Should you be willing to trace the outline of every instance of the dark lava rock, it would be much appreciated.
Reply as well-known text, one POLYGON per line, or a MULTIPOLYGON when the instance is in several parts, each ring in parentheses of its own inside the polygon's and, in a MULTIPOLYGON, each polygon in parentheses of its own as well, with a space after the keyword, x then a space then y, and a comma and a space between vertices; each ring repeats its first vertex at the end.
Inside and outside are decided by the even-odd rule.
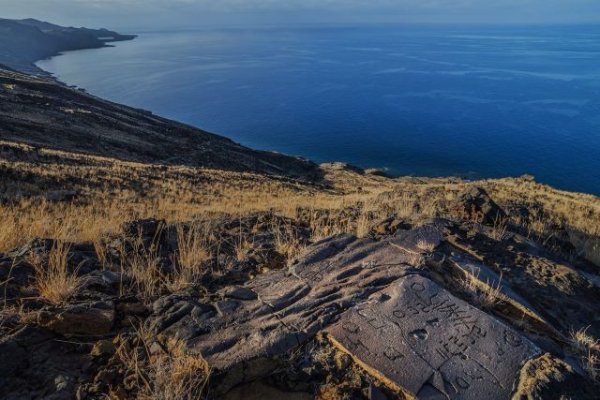
POLYGON ((492 225, 506 217, 505 213, 490 197, 484 189, 477 187, 471 187, 461 194, 451 207, 451 213, 458 218, 470 220, 485 224, 492 225))
POLYGON ((241 287, 233 287, 225 289, 224 293, 225 297, 237 300, 253 300, 257 299, 258 295, 253 291, 247 288, 241 287))
POLYGON ((166 222, 164 220, 148 219, 143 219, 130 222, 123 225, 122 230, 124 234, 133 237, 152 238, 156 236, 166 226, 166 222))
POLYGON ((84 345, 71 341, 60 340, 60 337, 42 328, 31 325, 26 325, 15 332, 0 338, 0 398, 8 400, 27 399, 75 399, 75 382, 83 381, 90 378, 90 362, 89 349, 84 345))
POLYGON ((4 287, 4 283, 9 284, 13 284, 18 286, 25 285, 35 274, 35 268, 27 263, 17 262, 11 258, 4 258, 0 260, 0 283, 1 281, 0 287, 4 287))
POLYGON ((31 314, 24 318, 39 325, 51 331, 64 335, 101 335, 109 333, 112 329, 115 318, 114 304, 107 302, 99 302, 96 303, 72 305, 57 309, 45 309, 31 314))

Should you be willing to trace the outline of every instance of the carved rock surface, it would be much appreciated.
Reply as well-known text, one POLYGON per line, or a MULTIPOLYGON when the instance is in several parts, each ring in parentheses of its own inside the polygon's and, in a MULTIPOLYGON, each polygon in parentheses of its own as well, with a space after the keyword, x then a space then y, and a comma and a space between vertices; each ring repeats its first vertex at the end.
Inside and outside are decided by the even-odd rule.
MULTIPOLYGON (((437 219, 413 229, 398 229, 393 235, 362 238, 344 234, 310 245, 297 263, 287 268, 230 280, 230 275, 203 276, 206 287, 191 287, 158 297, 150 306, 134 296, 116 297, 110 277, 96 270, 86 274, 87 287, 76 298, 82 302, 58 307, 30 301, 19 321, 13 317, 0 321, 7 338, 1 339, 0 393, 2 398, 35 398, 55 392, 73 398, 76 390, 84 394, 101 393, 120 378, 121 362, 111 354, 123 344, 135 345, 132 333, 124 333, 116 343, 110 338, 137 319, 158 339, 149 346, 153 355, 174 339, 181 340, 190 356, 201 354, 211 367, 211 398, 261 397, 338 398, 342 396, 376 398, 469 399, 505 399, 525 392, 544 397, 554 392, 576 398, 594 398, 595 389, 570 351, 566 336, 569 328, 582 326, 590 335, 598 329, 593 313, 600 298, 597 286, 575 266, 570 266, 514 235, 498 241, 474 224, 457 224, 449 220, 437 219), (21 387, 31 376, 38 380, 35 387, 21 387), (555 372, 537 371, 547 365, 556 365, 555 372), (99 383, 78 385, 96 375, 99 383), (61 365, 66 354, 71 354, 66 368, 61 365), (27 329, 16 331, 21 322, 27 329)), ((8 264, 0 258, 0 267, 8 264)))
MULTIPOLYGON (((340 314, 364 300, 371 294, 381 290, 406 273, 411 267, 410 262, 413 257, 384 241, 378 242, 368 239, 360 239, 347 235, 326 240, 316 245, 303 261, 287 271, 276 271, 261 275, 246 284, 246 289, 256 294, 258 298, 235 299, 227 298, 214 304, 218 310, 226 308, 226 312, 220 312, 202 322, 203 332, 190 341, 195 350, 200 351, 214 369, 226 370, 240 363, 262 357, 270 357, 282 354, 313 338, 315 334, 335 321, 340 314)), ((193 319, 192 314, 183 319, 193 319)))
MULTIPOLYGON (((173 295, 156 303, 152 323, 156 332, 185 339, 190 351, 200 353, 223 380, 219 390, 223 393, 241 383, 248 383, 270 374, 269 368, 276 369, 278 361, 322 332, 339 349, 347 353, 375 379, 408 397, 464 399, 507 399, 515 392, 523 365, 541 353, 539 347, 506 323, 457 297, 456 287, 442 288, 446 273, 479 275, 481 269, 486 273, 481 278, 493 285, 497 276, 482 263, 474 271, 466 254, 459 257, 456 249, 446 242, 447 226, 441 219, 432 223, 377 240, 344 235, 327 239, 311 246, 300 262, 287 269, 262 274, 240 286, 230 287, 215 294, 206 305, 189 296, 173 295)), ((529 303, 503 286, 503 294, 520 307, 519 312, 530 307, 529 303)), ((541 317, 536 325, 544 327, 541 317)))
POLYGON ((509 398, 517 382, 522 365, 529 359, 539 354, 539 349, 528 340, 503 323, 452 295, 428 279, 418 275, 411 275, 399 280, 364 303, 343 314, 339 321, 327 330, 333 342, 348 353, 358 362, 384 382, 411 396, 434 398, 469 399, 504 399, 509 398))

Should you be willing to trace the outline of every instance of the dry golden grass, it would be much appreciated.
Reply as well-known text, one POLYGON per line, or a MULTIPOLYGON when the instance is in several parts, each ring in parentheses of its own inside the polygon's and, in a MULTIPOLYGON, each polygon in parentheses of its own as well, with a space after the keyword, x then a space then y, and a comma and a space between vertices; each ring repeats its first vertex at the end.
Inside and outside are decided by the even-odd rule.
POLYGON ((107 265, 107 261, 106 246, 101 236, 96 236, 98 237, 92 237, 91 240, 94 247, 95 253, 102 267, 102 269, 105 269, 107 265))
POLYGON ((0 252, 10 250, 20 246, 34 238, 54 238, 66 241, 98 241, 105 231, 114 232, 118 231, 123 222, 137 215, 133 210, 119 207, 119 202, 106 203, 99 199, 92 204, 81 205, 65 204, 53 204, 43 200, 37 201, 27 199, 13 205, 0 205, 0 215, 6 223, 0 231, 0 252))
POLYGON ((248 254, 253 247, 253 243, 245 238, 240 234, 240 237, 235 240, 235 246, 234 244, 236 259, 238 262, 242 262, 246 260, 248 254))
POLYGON ((421 250, 427 252, 431 252, 435 250, 435 244, 422 239, 419 239, 417 242, 417 247, 421 250))
MULTIPOLYGON (((203 222, 195 221, 187 225, 177 224, 176 229, 178 248, 175 254, 175 262, 172 270, 164 272, 159 264, 160 238, 163 229, 161 226, 149 244, 145 242, 141 236, 128 237, 129 248, 126 242, 122 242, 119 252, 120 270, 123 277, 127 277, 131 279, 132 288, 142 299, 150 301, 166 291, 175 292, 186 288, 197 283, 210 257, 210 243, 212 239, 209 222, 203 222)), ((122 294, 128 290, 123 284, 121 288, 122 294)))
POLYGON ((371 228, 372 222, 371 218, 370 218, 369 214, 363 211, 359 216, 356 222, 356 236, 360 238, 362 238, 366 237, 369 233, 371 228))
POLYGON ((500 218, 495 218, 493 226, 491 232, 491 237, 496 240, 499 241, 503 240, 506 236, 508 229, 508 223, 506 219, 500 218))
POLYGON ((92 241, 99 244, 98 238, 107 232, 117 232, 123 222, 141 218, 160 218, 169 222, 188 221, 218 215, 242 216, 255 212, 274 211, 282 215, 295 216, 297 208, 328 209, 339 209, 361 201, 369 193, 345 193, 340 190, 292 180, 247 173, 239 173, 178 166, 163 167, 48 150, 34 150, 27 146, 14 145, 26 153, 16 161, 0 157, 0 168, 8 171, 0 179, 0 190, 6 202, 0 202, 0 215, 4 226, 0 233, 0 252, 11 250, 36 237, 51 237, 69 241, 92 241), (50 191, 65 189, 78 191, 79 197, 74 203, 64 202, 54 203, 45 199, 50 191))
POLYGON ((201 223, 194 220, 187 229, 181 224, 177 225, 176 230, 178 247, 177 254, 177 263, 176 268, 172 275, 168 278, 167 287, 172 291, 180 290, 194 284, 198 279, 202 272, 203 264, 210 259, 209 245, 210 239, 210 225, 207 223, 201 223))
MULTIPOLYGON (((331 215, 327 215, 323 218, 318 218, 318 214, 312 209, 309 223, 310 229, 312 233, 311 236, 312 241, 315 242, 329 237, 333 235, 346 234, 358 234, 357 227, 353 226, 350 219, 342 219, 342 220, 331 217, 331 215)), ((342 209, 333 207, 326 210, 330 211, 342 209)), ((356 203, 353 207, 360 207, 361 203, 356 203)), ((352 207, 349 202, 345 207, 352 207)))
POLYGON ((82 284, 81 278, 77 276, 77 270, 70 272, 68 268, 69 246, 61 242, 56 242, 47 256, 47 266, 44 260, 30 259, 36 270, 36 275, 35 284, 38 292, 41 297, 54 304, 62 304, 78 292, 82 284))
POLYGON ((464 279, 462 280, 463 286, 467 292, 475 294, 474 301, 483 308, 491 309, 496 305, 504 300, 505 296, 502 292, 502 275, 500 275, 498 282, 494 284, 489 282, 484 282, 479 278, 480 270, 478 270, 474 273, 465 273, 464 279))
MULTIPOLYGON (((133 250, 129 252, 124 243, 119 250, 121 274, 130 277, 135 290, 142 298, 148 300, 154 298, 162 292, 168 282, 168 278, 161 270, 158 264, 158 235, 148 247, 140 237, 133 238, 132 243, 133 250)), ((121 291, 126 290, 122 287, 121 291)))
POLYGON ((274 223, 271 229, 274 235, 275 250, 279 253, 285 256, 288 263, 288 265, 296 259, 303 253, 305 246, 301 241, 296 230, 289 224, 281 224, 275 225, 274 223))
MULTIPOLYGON (((506 222, 513 226, 520 226, 524 234, 544 244, 554 237, 559 228, 567 232, 578 253, 600 266, 600 198, 591 195, 561 191, 542 184, 519 178, 492 179, 473 182, 468 182, 450 178, 432 178, 428 179, 410 178, 397 178, 395 182, 392 194, 378 199, 380 207, 401 216, 410 214, 411 204, 415 204, 411 220, 418 218, 422 219, 431 216, 450 216, 448 206, 462 191, 471 186, 483 187, 500 206, 513 205, 526 208, 531 213, 527 220, 511 215, 511 219, 506 222)), ((503 235, 505 228, 502 223, 496 226, 496 237, 503 235)))
MULTIPOLYGON (((248 173, 239 173, 181 166, 160 166, 137 163, 0 142, 0 169, 3 173, 0 182, 0 217, 3 222, 0 232, 0 252, 11 250, 36 237, 57 238, 66 241, 91 241, 96 244, 98 253, 102 252, 100 238, 107 232, 118 232, 123 222, 143 218, 157 218, 172 222, 210 219, 216 215, 239 217, 252 213, 268 211, 295 219, 299 210, 327 210, 362 209, 358 219, 311 218, 310 225, 315 241, 341 232, 364 236, 373 222, 372 215, 376 218, 392 215, 413 222, 419 222, 435 216, 448 216, 448 205, 464 190, 472 185, 482 186, 500 205, 511 204, 523 205, 535 211, 529 221, 513 219, 510 224, 523 226, 523 232, 543 241, 551 237, 559 225, 567 230, 581 255, 600 264, 600 199, 593 196, 560 191, 528 180, 511 178, 470 182, 452 178, 404 178, 392 179, 371 175, 364 175, 333 165, 324 166, 324 180, 318 184, 248 173), (51 190, 75 190, 78 194, 76 201, 54 203, 44 199, 51 190)), ((239 256, 243 257, 252 243, 240 241, 235 246, 240 247, 239 256)), ((503 222, 495 228, 493 235, 502 237, 506 228, 503 222)))
POLYGON ((571 342, 572 346, 579 355, 583 366, 586 371, 591 378, 597 381, 600 380, 600 340, 597 339, 588 334, 589 326, 576 331, 572 329, 571 334, 571 342))
POLYGON ((207 384, 210 373, 210 369, 207 362, 200 356, 189 355, 185 352, 183 343, 179 341, 169 342, 166 353, 151 358, 151 370, 153 386, 149 393, 143 393, 140 398, 149 400, 188 399, 190 400, 199 398, 207 384))
POLYGON ((185 350, 185 345, 183 341, 171 340, 164 343, 157 342, 151 333, 143 328, 137 328, 135 337, 131 340, 121 342, 117 349, 116 354, 120 362, 125 368, 129 377, 129 381, 134 383, 135 398, 142 400, 171 400, 176 399, 189 400, 201 398, 206 388, 210 374, 210 368, 207 362, 199 355, 188 354, 185 350), (158 349, 151 349, 152 342, 156 344, 158 349))

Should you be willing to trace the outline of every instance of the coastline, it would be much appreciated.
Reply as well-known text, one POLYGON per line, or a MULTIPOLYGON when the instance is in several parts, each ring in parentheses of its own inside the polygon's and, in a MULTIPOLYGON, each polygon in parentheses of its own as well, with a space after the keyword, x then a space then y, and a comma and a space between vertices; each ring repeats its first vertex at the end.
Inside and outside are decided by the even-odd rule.
POLYGON ((122 41, 134 40, 138 35, 124 35, 105 29, 95 29, 66 27, 32 19, 14 20, 0 18, 0 29, 3 33, 3 37, 0 43, 0 65, 4 65, 10 69, 19 72, 39 77, 52 78, 51 74, 36 65, 37 62, 55 57, 69 51, 110 47, 110 43, 122 41))
MULTIPOLYGON (((387 172, 385 168, 369 167, 364 167, 344 161, 329 161, 318 164, 330 170, 336 170, 342 172, 350 172, 365 176, 377 176, 392 179, 403 179, 424 182, 448 179, 467 183, 471 182, 490 181, 501 179, 508 179, 521 180, 525 182, 532 182, 536 184, 550 187, 562 195, 570 195, 574 194, 588 197, 592 200, 600 199, 600 195, 590 192, 571 190, 553 186, 545 182, 536 181, 535 177, 528 174, 516 175, 487 176, 471 177, 459 174, 453 175, 449 174, 432 176, 422 175, 392 174, 387 172)), ((88 92, 86 88, 79 87, 60 80, 51 73, 39 68, 47 74, 46 78, 50 79, 54 82, 71 90, 75 90, 85 95, 98 99, 103 102, 108 102, 120 106, 132 109, 141 113, 171 120, 175 123, 182 124, 203 132, 202 127, 191 124, 187 124, 171 118, 164 117, 159 113, 146 109, 108 100, 88 92)), ((282 155, 304 160, 310 162, 314 162, 310 157, 291 155, 274 150, 256 149, 258 151, 282 155)), ((60 56, 72 51, 100 49, 101 47, 95 48, 81 49, 66 51, 56 55, 46 58, 47 59, 60 56)), ((235 143, 240 144, 225 134, 217 133, 211 133, 235 143)), ((252 148, 252 147, 241 144, 242 146, 252 148)), ((102 47, 115 47, 110 45, 102 47)), ((18 74, 23 72, 16 71, 18 74)))
MULTIPOLYGON (((105 47, 113 47, 111 46, 103 46, 101 47, 92 47, 58 52, 35 60, 30 63, 32 67, 39 71, 39 74, 36 74, 36 76, 41 77, 47 77, 52 78, 55 82, 69 86, 64 82, 57 79, 54 74, 42 68, 38 64, 39 62, 46 61, 53 59, 53 58, 61 56, 71 51, 89 50, 98 49, 105 47)), ((15 71, 18 72, 26 73, 28 72, 22 71, 15 71)))
MULTIPOLYGON (((231 137, 246 146, 302 155, 320 163, 340 160, 362 167, 386 167, 392 176, 455 176, 471 180, 530 174, 540 181, 565 190, 600 194, 598 177, 585 177, 585 169, 569 155, 561 141, 576 149, 588 166, 593 153, 581 138, 594 126, 589 110, 593 103, 570 103, 569 98, 577 96, 572 84, 554 79, 498 70, 478 73, 477 66, 454 67, 388 56, 384 48, 381 56, 343 45, 318 47, 310 57, 301 52, 310 47, 311 30, 285 37, 285 45, 294 50, 277 57, 278 42, 270 45, 268 30, 246 39, 239 33, 218 32, 148 34, 135 43, 123 44, 103 52, 73 53, 44 65, 61 79, 114 101, 153 111, 158 114, 231 137), (379 63, 359 67, 360 76, 351 68, 350 56, 366 62, 370 57, 379 63), (520 80, 530 89, 524 97, 512 98, 512 87, 520 80), (378 74, 385 65, 405 65, 407 70, 378 74), (256 51, 247 52, 240 43, 256 43, 256 51), (564 88, 567 100, 561 104, 558 88, 564 88), (295 81, 295 76, 310 80, 310 85, 295 81), (578 119, 561 111, 581 112, 578 119), (553 131, 572 132, 569 139, 553 131), (320 63, 330 57, 336 64, 320 63), (485 151, 478 143, 486 139, 485 151), (238 43, 220 50, 225 43, 238 43), (304 56, 295 57, 295 50, 304 56)), ((492 52, 495 40, 477 39, 477 43, 492 52)), ((344 40, 345 33, 330 32, 332 40, 344 40)), ((376 45, 370 35, 363 45, 376 45)), ((447 55, 436 55, 433 60, 445 60, 447 55)), ((580 97, 589 99, 585 86, 580 97)), ((456 51, 464 50, 458 39, 456 51)), ((420 38, 416 43, 426 45, 420 38)))
MULTIPOLYGON (((385 114, 384 92, 412 94, 389 75, 377 78, 386 91, 353 89, 381 65, 359 71, 355 49, 346 65, 353 70, 351 92, 337 91, 330 77, 292 71, 276 76, 288 64, 271 59, 285 56, 279 43, 263 52, 241 52, 243 41, 236 35, 231 48, 207 35, 202 41, 160 35, 158 46, 145 34, 136 43, 60 49, 12 32, 22 42, 16 45, 0 40, 0 291, 0 398, 110 399, 330 399, 485 398, 490 400, 566 398, 596 400, 600 385, 600 178, 594 176, 600 140, 579 141, 591 148, 592 161, 582 177, 598 195, 561 190, 528 176, 494 178, 490 171, 516 176, 526 170, 560 172, 575 183, 576 176, 566 163, 584 161, 588 153, 567 149, 559 164, 548 158, 546 171, 521 162, 515 138, 505 160, 516 165, 485 169, 499 152, 492 127, 498 117, 457 101, 446 111, 442 101, 419 103, 432 113, 413 113, 400 102, 385 114), (46 54, 22 71, 2 65, 11 47, 24 57, 46 54), (481 164, 471 164, 469 141, 477 142, 473 157, 486 156, 481 164), (467 113, 486 119, 470 132, 467 113), (352 165, 390 165, 391 170, 358 167, 352 165), (436 134, 449 134, 450 144, 436 134), (287 154, 310 154, 310 159, 287 154)), ((29 30, 62 29, 58 36, 79 30, 79 39, 95 32, 108 40, 110 31, 67 28, 31 19, 21 21, 29 30)), ((309 57, 293 46, 308 71, 318 71, 324 48, 309 57)), ((542 143, 533 131, 525 138, 546 158, 542 143)), ((325 69, 345 82, 344 68, 336 64, 325 69)), ((517 114, 507 135, 520 133, 522 121, 517 114)), ((440 92, 442 84, 427 76, 427 84, 415 83, 440 92)), ((562 125, 547 121, 558 138, 562 125)), ((569 102, 569 91, 556 97, 569 102)))
MULTIPOLYGON (((544 181, 537 181, 536 177, 528 173, 518 174, 514 175, 504 174, 489 176, 478 173, 462 174, 452 174, 452 173, 433 175, 406 174, 390 173, 386 167, 368 166, 364 166, 342 160, 329 160, 331 161, 315 162, 342 171, 349 171, 365 175, 373 175, 393 179, 397 179, 401 178, 419 180, 453 179, 465 182, 475 182, 487 180, 495 180, 504 178, 531 181, 551 187, 564 194, 578 194, 600 199, 600 193, 589 192, 581 190, 574 190, 556 186, 544 181)), ((38 66, 38 62, 62 56, 68 53, 75 52, 82 50, 92 50, 115 47, 111 45, 87 48, 64 51, 54 55, 36 60, 34 66, 44 73, 43 78, 47 78, 60 85, 99 99, 132 108, 140 112, 163 117, 178 123, 185 124, 199 130, 203 130, 202 126, 195 124, 186 123, 170 117, 165 117, 160 112, 154 111, 120 102, 106 99, 101 96, 97 96, 90 92, 84 87, 80 87, 61 80, 52 73, 38 66)), ((225 133, 215 133, 211 131, 214 134, 225 138, 241 145, 261 151, 283 154, 313 162, 313 157, 302 155, 295 155, 291 153, 257 147, 235 140, 225 133)))
MULTIPOLYGON (((337 160, 346 160, 341 164, 345 164, 352 168, 357 165, 359 170, 383 174, 390 177, 418 177, 422 176, 432 178, 452 177, 468 181, 476 181, 482 179, 493 179, 507 176, 518 177, 529 174, 533 175, 542 182, 569 192, 587 193, 598 196, 597 190, 576 187, 567 183, 559 184, 549 179, 548 175, 540 176, 529 169, 525 169, 521 172, 508 171, 508 173, 496 173, 490 174, 478 169, 478 173, 469 174, 457 169, 453 171, 451 168, 431 172, 420 170, 417 166, 411 171, 388 170, 380 167, 387 164, 378 160, 374 162, 359 162, 363 159, 350 154, 346 157, 342 154, 335 155, 330 158, 326 158, 314 153, 277 146, 277 141, 256 144, 235 135, 236 129, 221 129, 212 127, 211 132, 226 132, 218 134, 228 137, 235 137, 235 141, 249 147, 261 149, 268 151, 276 151, 286 154, 300 154, 309 159, 314 159, 318 162, 333 163, 337 160)), ((83 86, 71 85, 66 79, 68 75, 63 77, 64 81, 39 65, 41 61, 65 55, 74 50, 68 50, 38 60, 34 62, 35 67, 44 72, 42 76, 66 87, 73 88, 84 93, 94 93, 93 88, 99 89, 93 85, 89 86, 85 83, 91 84, 90 80, 75 81, 83 86)), ((159 106, 154 107, 142 105, 132 105, 136 109, 157 115, 167 115, 171 120, 184 121, 188 124, 201 129, 206 123, 201 117, 191 121, 171 115, 159 106)), ((132 102, 120 101, 118 97, 113 99, 105 91, 99 98, 110 98, 115 102, 123 104, 132 104, 132 102)), ((92 50, 112 46, 106 43, 104 46, 90 47, 81 50, 92 50)), ((94 58, 100 58, 108 56, 103 54, 90 56, 94 58)), ((79 69, 85 75, 86 69, 79 69)), ((110 51, 108 57, 114 57, 110 51)), ((98 82, 102 82, 101 78, 98 82)))

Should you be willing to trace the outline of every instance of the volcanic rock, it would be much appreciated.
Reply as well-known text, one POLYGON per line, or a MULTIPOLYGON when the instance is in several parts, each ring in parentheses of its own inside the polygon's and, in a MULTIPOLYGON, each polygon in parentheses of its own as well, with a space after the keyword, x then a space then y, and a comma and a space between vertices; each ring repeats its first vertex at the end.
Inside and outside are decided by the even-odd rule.
POLYGON ((110 332, 113 326, 115 317, 114 305, 111 303, 100 302, 91 304, 82 304, 67 306, 61 309, 42 310, 26 317, 26 319, 31 321, 54 332, 65 335, 102 335, 110 332))
MULTIPOLYGON (((205 313, 201 322, 193 311, 198 303, 192 299, 181 299, 166 313, 177 317, 165 319, 163 311, 151 318, 157 330, 180 338, 187 337, 190 350, 202 354, 217 374, 224 374, 222 390, 225 394, 232 386, 261 377, 257 369, 245 368, 243 374, 239 372, 240 366, 280 357, 314 338, 320 332, 324 332, 334 346, 345 352, 369 374, 392 390, 408 396, 422 396, 428 398, 476 399, 484 398, 499 399, 508 398, 519 381, 521 367, 541 353, 539 346, 526 336, 495 317, 456 297, 421 271, 423 260, 437 270, 450 263, 450 256, 436 250, 444 241, 446 229, 443 220, 405 231, 378 241, 369 238, 361 239, 347 235, 331 238, 315 244, 299 263, 284 271, 272 271, 249 281, 244 287, 243 293, 257 293, 242 299, 227 298, 214 303, 215 312, 205 313)), ((523 310, 530 305, 516 294, 513 301, 523 300, 523 310)), ((269 366, 263 363, 262 374, 268 374, 269 366)), ((230 288, 228 293, 236 293, 240 288, 230 288)), ((276 369, 278 364, 274 361, 269 368, 276 369)))
POLYGON ((477 187, 471 187, 461 194, 452 207, 451 212, 457 217, 461 219, 466 219, 485 224, 492 225, 498 222, 506 216, 505 212, 493 201, 484 189, 477 187))
POLYGON ((421 397, 425 392, 431 398, 436 391, 439 398, 481 399, 502 399, 509 398, 518 378, 520 369, 524 362, 541 353, 537 347, 517 332, 494 318, 458 299, 431 281, 418 275, 412 275, 400 280, 353 309, 343 314, 339 321, 327 329, 333 343, 348 353, 358 362, 384 382, 409 396, 421 397))

